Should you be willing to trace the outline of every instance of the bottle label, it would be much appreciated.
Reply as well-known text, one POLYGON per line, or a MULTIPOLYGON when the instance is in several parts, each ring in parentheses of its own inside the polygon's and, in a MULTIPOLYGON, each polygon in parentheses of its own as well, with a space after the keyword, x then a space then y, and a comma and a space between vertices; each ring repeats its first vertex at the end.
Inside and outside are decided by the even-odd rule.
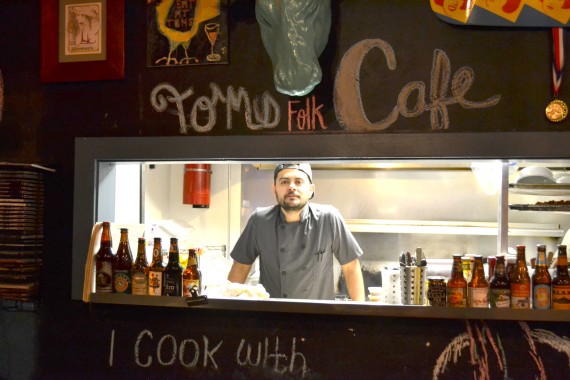
POLYGON ((515 308, 522 309, 530 308, 530 284, 519 284, 511 283, 511 308, 515 308))
POLYGON ((559 310, 570 310, 570 287, 568 284, 563 286, 552 286, 552 308, 559 310))
POLYGON ((469 307, 489 308, 489 287, 480 288, 468 287, 468 295, 469 307))
POLYGON ((149 277, 148 282, 149 280, 148 289, 148 295, 155 296, 161 296, 162 294, 163 280, 163 272, 161 271, 149 271, 149 277))
POLYGON ((116 293, 120 293, 131 294, 131 279, 129 270, 115 270, 114 275, 114 289, 116 293))
POLYGON ((186 297, 193 297, 193 292, 195 292, 198 296, 200 293, 200 280, 198 279, 194 279, 192 280, 183 280, 183 296, 186 297))
POLYGON ((133 273, 132 284, 132 294, 135 295, 147 295, 148 293, 148 283, 146 274, 142 271, 138 271, 133 273))
POLYGON ((466 292, 465 288, 456 288, 448 287, 447 290, 447 306, 450 307, 466 307, 466 292))
POLYGON ((492 308, 510 308, 511 304, 511 296, 510 298, 511 293, 510 289, 490 289, 490 303, 492 308))
POLYGON ((170 275, 166 272, 165 276, 163 288, 163 292, 165 296, 182 296, 182 281, 181 276, 176 274, 174 275, 170 275))
POLYGON ((533 287, 533 308, 542 310, 551 309, 551 287, 546 284, 538 284, 533 287))
POLYGON ((112 262, 106 261, 108 262, 103 262, 99 264, 100 266, 96 273, 96 293, 113 293, 113 267, 112 262))

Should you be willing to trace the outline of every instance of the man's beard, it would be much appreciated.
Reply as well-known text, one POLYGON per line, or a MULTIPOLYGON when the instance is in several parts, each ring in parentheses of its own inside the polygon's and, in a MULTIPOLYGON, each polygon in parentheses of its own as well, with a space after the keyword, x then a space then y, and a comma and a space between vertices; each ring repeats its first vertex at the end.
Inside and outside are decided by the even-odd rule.
MULTIPOLYGON (((296 212, 301 210, 306 206, 307 202, 303 202, 302 200, 297 204, 291 204, 286 201, 287 196, 284 196, 282 200, 277 199, 280 206, 284 212, 296 212)), ((276 198, 277 198, 277 194, 276 193, 276 198)))

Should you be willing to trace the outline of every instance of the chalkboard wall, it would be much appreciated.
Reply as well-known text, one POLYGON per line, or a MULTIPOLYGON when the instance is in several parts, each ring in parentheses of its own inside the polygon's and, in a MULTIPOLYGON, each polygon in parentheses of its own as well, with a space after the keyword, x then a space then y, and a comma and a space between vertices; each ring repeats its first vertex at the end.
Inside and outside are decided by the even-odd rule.
MULTIPOLYGON (((383 133, 387 134, 480 132, 567 131, 570 121, 551 125, 544 117, 544 107, 553 98, 550 85, 551 45, 549 29, 462 27, 446 24, 431 12, 428 1, 356 0, 333 1, 333 25, 328 46, 321 57, 323 81, 307 98, 289 98, 274 91, 270 61, 262 46, 252 0, 235 0, 228 6, 229 65, 146 68, 147 2, 125 0, 125 78, 121 80, 41 84, 39 80, 40 60, 40 10, 37 0, 6 0, 0 9, 0 69, 4 89, 0 101, 0 160, 41 163, 56 169, 46 187, 46 237, 40 299, 36 320, 28 324, 38 337, 22 350, 18 338, 8 336, 1 352, 28 352, 26 368, 14 368, 16 361, 11 355, 3 355, 0 377, 26 372, 32 378, 51 379, 74 378, 260 378, 387 378, 399 379, 516 378, 569 378, 568 323, 541 323, 306 315, 93 305, 71 300, 71 269, 73 182, 73 144, 75 137, 214 135, 383 133), (198 132, 191 123, 181 125, 179 113, 157 111, 150 96, 163 84, 181 93, 191 88, 195 95, 183 101, 186 116, 199 96, 212 97, 212 87, 226 94, 229 88, 244 90, 252 101, 267 93, 279 104, 280 121, 275 128, 254 130, 246 123, 244 109, 227 113, 223 102, 216 107, 217 122, 208 132, 198 132), (384 119, 397 104, 401 90, 409 84, 425 88, 425 104, 412 116, 401 116, 383 129, 357 124, 340 109, 353 101, 354 81, 337 82, 339 71, 354 79, 356 62, 361 64, 358 74, 363 113, 371 125, 384 119), (433 78, 458 73, 473 80, 463 98, 486 107, 463 107, 456 98, 444 103, 442 97, 454 94, 449 88, 432 99, 433 78), (319 105, 325 123, 302 130, 288 112, 290 106, 307 105, 319 105), (343 60, 347 52, 363 48, 363 40, 376 45, 359 61, 343 60), (388 70, 385 52, 376 46, 392 47, 395 58, 394 70, 388 70), (447 124, 435 114, 435 123, 428 106, 436 101, 441 112, 448 111, 447 124), (434 70, 449 62, 449 71, 434 70)), ((414 92, 404 104, 413 110, 419 92, 414 92)), ((3 334, 9 334, 6 312, 1 311, 3 334)), ((569 88, 564 77, 561 98, 567 96, 569 88)), ((562 133, 560 149, 564 158, 566 135, 562 133)))

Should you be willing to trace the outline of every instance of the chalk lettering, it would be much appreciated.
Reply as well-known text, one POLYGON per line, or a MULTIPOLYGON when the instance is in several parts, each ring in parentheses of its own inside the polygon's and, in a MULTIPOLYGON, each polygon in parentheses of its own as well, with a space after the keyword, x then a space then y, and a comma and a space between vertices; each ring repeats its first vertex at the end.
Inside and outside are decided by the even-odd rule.
MULTIPOLYGON (((207 337, 203 335, 203 349, 201 350, 198 342, 193 339, 183 339, 179 345, 176 338, 172 335, 164 335, 159 340, 156 349, 156 358, 159 364, 163 366, 171 366, 175 364, 177 360, 183 366, 187 368, 196 367, 199 361, 200 353, 204 354, 202 364, 204 368, 218 369, 218 365, 214 357, 215 354, 223 344, 222 340, 212 348, 207 337), (194 351, 192 356, 192 350, 194 351)), ((148 338, 152 341, 154 336, 150 330, 142 330, 139 334, 135 343, 134 352, 135 363, 141 367, 150 367, 153 362, 153 355, 147 354, 145 362, 141 361, 141 346, 148 347, 148 338)))
POLYGON ((390 71, 395 71, 397 67, 394 51, 390 44, 380 39, 367 39, 359 42, 350 48, 345 54, 341 61, 335 81, 333 99, 336 114, 339 124, 352 131, 377 131, 386 129, 396 122, 399 116, 408 117, 417 117, 425 112, 430 112, 431 129, 448 129, 450 125, 447 106, 457 103, 466 109, 488 108, 497 105, 500 100, 500 95, 495 95, 479 102, 466 100, 465 97, 474 82, 474 72, 472 68, 465 66, 457 70, 449 83, 451 76, 451 68, 450 61, 446 53, 440 49, 435 49, 432 65, 430 88, 430 104, 426 100, 425 83, 420 81, 411 82, 404 86, 397 97, 396 105, 384 119, 374 122, 369 120, 363 108, 362 95, 360 91, 360 70, 362 62, 370 50, 378 48, 383 52, 387 62, 387 66, 390 71), (417 92, 417 103, 412 107, 408 109, 408 102, 413 92, 417 92), (448 97, 448 86, 452 95, 448 97))
POLYGON ((295 126, 297 130, 315 130, 317 121, 319 122, 320 129, 327 129, 321 111, 323 104, 317 105, 315 96, 305 98, 305 108, 296 108, 297 105, 301 104, 301 101, 297 100, 292 100, 288 102, 288 130, 292 132, 293 126, 293 121, 296 121, 295 126))
POLYGON ((109 356, 109 367, 112 367, 113 365, 114 350, 115 330, 113 329, 111 333, 111 340, 109 356))
POLYGON ((217 84, 210 83, 211 96, 200 96, 193 102, 188 119, 185 112, 184 101, 192 97, 195 93, 192 87, 181 93, 175 87, 168 83, 163 83, 156 86, 152 91, 150 97, 150 103, 156 112, 166 112, 178 116, 181 134, 186 134, 192 129, 199 133, 206 133, 211 131, 217 123, 218 112, 217 107, 219 102, 226 104, 226 129, 231 130, 233 121, 233 112, 242 112, 242 105, 245 122, 248 128, 252 130, 274 129, 280 123, 280 109, 279 105, 269 92, 265 91, 261 96, 251 100, 246 90, 241 86, 236 93, 232 85, 228 87, 225 95, 217 84), (172 103, 176 107, 168 107, 172 103), (165 96, 162 92, 168 93, 165 96))
POLYGON ((256 359, 252 359, 252 345, 248 342, 246 346, 246 340, 242 339, 236 353, 236 361, 239 366, 246 366, 257 367, 261 365, 264 368, 271 368, 273 371, 282 375, 288 371, 292 374, 300 374, 303 378, 309 370, 307 364, 305 356, 296 350, 296 338, 292 338, 291 355, 280 352, 279 342, 279 338, 276 336, 274 345, 270 344, 269 338, 265 338, 263 344, 257 341, 257 350, 256 359), (245 346, 245 355, 243 352, 245 346))

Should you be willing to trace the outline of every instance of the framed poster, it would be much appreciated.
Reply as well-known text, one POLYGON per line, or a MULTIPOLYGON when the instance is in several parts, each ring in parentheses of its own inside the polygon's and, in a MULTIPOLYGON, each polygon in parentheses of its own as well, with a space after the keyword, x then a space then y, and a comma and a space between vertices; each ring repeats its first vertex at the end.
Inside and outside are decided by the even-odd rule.
POLYGON ((147 59, 147 66, 151 67, 196 65, 205 64, 228 64, 228 40, 227 7, 228 0, 149 0, 147 14, 148 18, 147 59))
POLYGON ((41 0, 41 71, 40 76, 42 82, 58 82, 124 79, 124 0, 41 0))

